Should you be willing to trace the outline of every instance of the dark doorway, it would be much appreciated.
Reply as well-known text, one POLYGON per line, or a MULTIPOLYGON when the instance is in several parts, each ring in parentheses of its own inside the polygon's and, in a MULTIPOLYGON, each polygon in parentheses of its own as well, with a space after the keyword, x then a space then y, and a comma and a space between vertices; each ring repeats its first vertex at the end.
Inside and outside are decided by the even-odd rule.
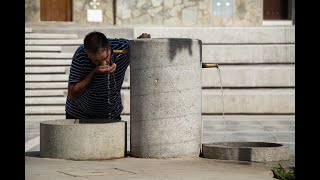
POLYGON ((288 5, 288 0, 264 0, 263 3, 263 19, 268 20, 282 20, 289 19, 288 14, 288 9, 289 3, 288 5))
POLYGON ((40 10, 41 21, 72 21, 72 0, 41 0, 40 3, 40 4, 41 12, 40 10))

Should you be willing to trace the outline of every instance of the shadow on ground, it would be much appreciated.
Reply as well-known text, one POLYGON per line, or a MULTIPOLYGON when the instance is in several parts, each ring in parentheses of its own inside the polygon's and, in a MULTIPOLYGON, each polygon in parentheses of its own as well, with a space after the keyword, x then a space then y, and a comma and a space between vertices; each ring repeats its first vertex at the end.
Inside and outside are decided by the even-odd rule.
POLYGON ((39 157, 40 159, 40 151, 27 151, 29 152, 25 152, 25 156, 32 157, 39 157))

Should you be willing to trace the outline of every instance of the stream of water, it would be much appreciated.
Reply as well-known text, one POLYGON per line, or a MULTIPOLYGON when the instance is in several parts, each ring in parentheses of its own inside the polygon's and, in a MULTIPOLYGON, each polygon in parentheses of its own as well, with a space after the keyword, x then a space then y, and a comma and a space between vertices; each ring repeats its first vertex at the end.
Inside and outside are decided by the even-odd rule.
POLYGON ((224 122, 225 120, 225 115, 224 117, 225 112, 224 107, 224 100, 223 89, 221 76, 220 69, 218 66, 217 69, 220 81, 220 85, 221 89, 220 87, 221 91, 222 103, 222 116, 224 122))

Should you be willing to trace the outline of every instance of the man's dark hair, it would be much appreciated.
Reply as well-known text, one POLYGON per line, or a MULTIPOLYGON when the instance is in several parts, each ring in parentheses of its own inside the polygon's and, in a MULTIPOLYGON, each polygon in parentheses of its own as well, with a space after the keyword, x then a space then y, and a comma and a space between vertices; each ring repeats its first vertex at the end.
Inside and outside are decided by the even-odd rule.
POLYGON ((92 53, 97 53, 99 49, 107 50, 111 48, 110 42, 109 41, 104 34, 100 32, 95 31, 86 35, 84 39, 84 45, 86 50, 92 53))

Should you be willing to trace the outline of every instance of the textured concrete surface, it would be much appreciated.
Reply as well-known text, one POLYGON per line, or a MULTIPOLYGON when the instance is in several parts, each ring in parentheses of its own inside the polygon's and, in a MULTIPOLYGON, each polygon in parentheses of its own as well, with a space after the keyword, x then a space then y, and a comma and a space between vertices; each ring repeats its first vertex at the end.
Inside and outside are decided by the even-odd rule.
POLYGON ((108 159, 121 158, 126 155, 126 123, 125 121, 102 123, 87 123, 72 119, 64 119, 60 120, 52 120, 40 122, 40 156, 46 158, 70 159, 77 160, 95 160, 108 159))
POLYGON ((216 142, 212 143, 202 143, 202 148, 203 158, 219 159, 228 160, 247 161, 260 162, 273 161, 277 161, 290 160, 289 149, 287 145, 277 143, 257 142, 216 142))
POLYGON ((200 152, 201 134, 201 58, 201 41, 189 39, 173 39, 140 39, 131 41, 130 60, 130 109, 131 155, 135 157, 141 157, 166 158, 179 157, 198 156, 200 152))
POLYGON ((270 43, 274 44, 281 43, 295 43, 295 26, 274 26, 266 27, 262 26, 246 27, 143 27, 139 26, 134 28, 134 37, 140 36, 139 35, 144 32, 147 32, 152 35, 152 38, 185 38, 198 39, 202 40, 204 45, 221 43, 223 44, 265 44, 270 43))
POLYGON ((274 180, 270 167, 266 167, 268 164, 236 161, 228 161, 200 158, 176 159, 152 159, 134 158, 130 157, 112 160, 96 161, 84 161, 56 160, 37 157, 37 152, 30 153, 26 153, 25 162, 25 180, 62 180, 79 179, 102 180, 110 179, 113 180, 138 179, 149 180, 149 179, 162 180, 175 180, 179 179, 188 180, 193 180, 197 179, 204 180, 212 179, 219 180, 230 180, 234 179, 241 180, 274 180))

